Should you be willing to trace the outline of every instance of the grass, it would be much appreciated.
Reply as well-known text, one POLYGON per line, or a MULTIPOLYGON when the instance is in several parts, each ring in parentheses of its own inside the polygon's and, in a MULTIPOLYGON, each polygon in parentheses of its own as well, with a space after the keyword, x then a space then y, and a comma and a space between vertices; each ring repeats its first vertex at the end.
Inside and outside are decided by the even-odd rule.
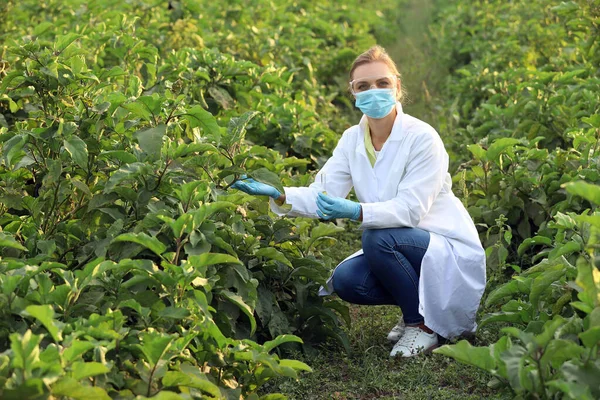
POLYGON ((334 346, 323 348, 313 355, 293 354, 292 356, 305 362, 313 368, 313 373, 304 374, 299 381, 279 380, 269 385, 272 389, 286 394, 290 400, 319 399, 353 400, 378 399, 457 399, 463 400, 478 399, 512 399, 511 393, 494 391, 486 386, 491 377, 478 369, 460 364, 446 357, 436 354, 406 359, 388 357, 391 347, 386 338, 388 331, 397 321, 399 314, 398 308, 390 306, 360 306, 352 305, 351 309, 352 325, 348 330, 352 348, 349 354, 334 346))

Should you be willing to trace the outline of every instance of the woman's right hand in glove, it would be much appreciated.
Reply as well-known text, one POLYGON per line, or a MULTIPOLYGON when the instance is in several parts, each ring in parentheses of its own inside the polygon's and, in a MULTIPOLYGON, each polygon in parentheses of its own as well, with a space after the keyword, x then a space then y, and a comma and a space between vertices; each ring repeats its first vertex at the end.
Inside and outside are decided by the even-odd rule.
POLYGON ((250 178, 243 177, 230 186, 235 189, 240 190, 246 193, 253 195, 264 195, 269 196, 275 199, 279 199, 282 195, 277 189, 267 184, 262 183, 250 178))

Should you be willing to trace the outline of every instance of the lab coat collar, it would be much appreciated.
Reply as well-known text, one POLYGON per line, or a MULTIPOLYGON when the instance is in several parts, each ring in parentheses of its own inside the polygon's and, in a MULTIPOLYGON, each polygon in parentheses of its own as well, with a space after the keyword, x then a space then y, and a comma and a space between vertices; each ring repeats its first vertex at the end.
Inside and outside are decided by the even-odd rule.
MULTIPOLYGON (((390 136, 388 137, 386 141, 398 141, 402 140, 402 125, 403 115, 404 115, 402 106, 400 102, 396 102, 396 107, 397 115, 394 122, 390 136)), ((368 121, 366 115, 363 115, 359 123, 359 137, 363 139, 365 130, 367 127, 368 121)), ((364 143, 364 140, 359 140, 359 144, 355 151, 363 155, 368 159, 364 143)))

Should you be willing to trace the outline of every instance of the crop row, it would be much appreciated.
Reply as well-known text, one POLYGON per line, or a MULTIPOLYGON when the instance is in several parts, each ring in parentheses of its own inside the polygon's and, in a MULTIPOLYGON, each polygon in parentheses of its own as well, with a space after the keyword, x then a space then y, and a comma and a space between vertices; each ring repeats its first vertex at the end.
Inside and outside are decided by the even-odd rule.
MULTIPOLYGON (((309 346, 330 337, 348 346, 340 321, 349 319, 347 308, 339 300, 322 300, 316 290, 326 278, 332 261, 321 251, 336 241, 332 236, 342 228, 303 219, 287 220, 272 219, 263 200, 227 188, 244 173, 275 185, 308 183, 310 170, 321 163, 337 141, 339 127, 347 124, 342 110, 347 102, 342 70, 360 50, 376 41, 371 31, 384 36, 392 21, 381 16, 397 2, 346 2, 355 12, 341 11, 335 1, 258 1, 250 8, 240 1, 196 2, 47 0, 2 2, 0 13, 3 26, 0 43, 0 349, 0 398, 177 398, 257 398, 260 387, 274 376, 296 377, 311 367, 273 351, 279 346, 309 346)), ((263 399, 285 398, 272 393, 263 399)))
POLYGON ((507 323, 498 342, 485 347, 473 347, 465 342, 443 348, 440 352, 488 371, 493 375, 492 385, 509 387, 517 398, 558 398, 591 399, 600 397, 600 296, 599 250, 600 236, 600 102, 600 1, 557 2, 537 0, 528 2, 454 2, 441 13, 435 33, 439 50, 451 71, 445 96, 450 101, 442 105, 441 130, 454 159, 456 193, 462 198, 479 227, 487 255, 489 282, 483 317, 478 328, 485 330, 492 323, 507 323))

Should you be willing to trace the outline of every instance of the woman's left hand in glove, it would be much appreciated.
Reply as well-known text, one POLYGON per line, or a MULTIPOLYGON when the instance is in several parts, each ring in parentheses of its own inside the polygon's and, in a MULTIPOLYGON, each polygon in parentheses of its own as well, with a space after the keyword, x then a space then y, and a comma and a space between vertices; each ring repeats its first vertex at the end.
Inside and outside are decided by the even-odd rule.
POLYGON ((360 203, 337 197, 331 197, 322 193, 319 193, 317 199, 317 207, 318 205, 317 215, 324 220, 328 220, 336 218, 349 218, 353 220, 359 220, 361 213, 361 207, 360 203))

